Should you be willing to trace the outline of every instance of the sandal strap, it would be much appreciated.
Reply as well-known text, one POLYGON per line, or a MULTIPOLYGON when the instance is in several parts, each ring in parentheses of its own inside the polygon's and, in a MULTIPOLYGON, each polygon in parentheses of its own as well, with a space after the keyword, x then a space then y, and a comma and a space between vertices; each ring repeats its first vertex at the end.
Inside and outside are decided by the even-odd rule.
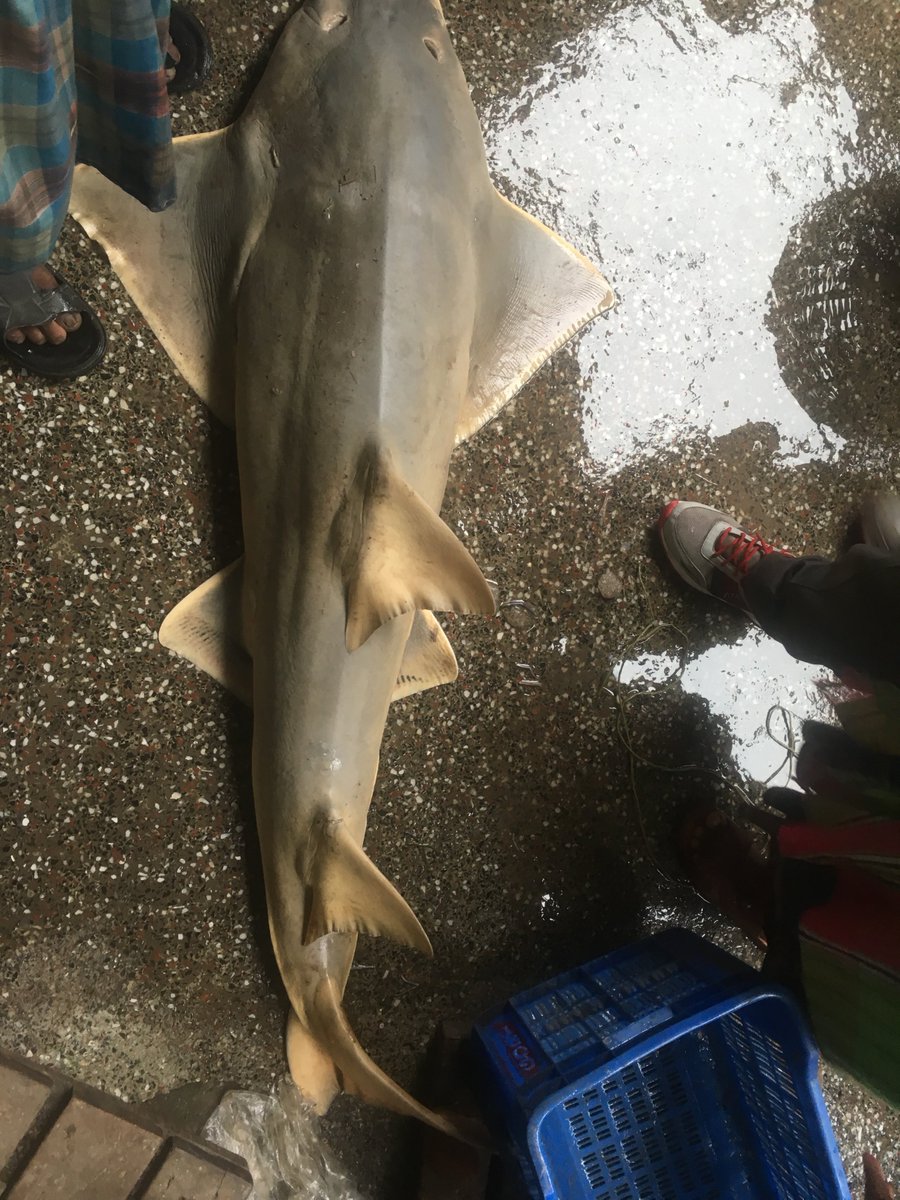
POLYGON ((38 288, 34 283, 30 271, 0 275, 0 329, 4 334, 10 330, 34 325, 39 326, 59 315, 64 313, 89 311, 87 304, 61 276, 54 272, 57 283, 55 288, 46 290, 38 288))

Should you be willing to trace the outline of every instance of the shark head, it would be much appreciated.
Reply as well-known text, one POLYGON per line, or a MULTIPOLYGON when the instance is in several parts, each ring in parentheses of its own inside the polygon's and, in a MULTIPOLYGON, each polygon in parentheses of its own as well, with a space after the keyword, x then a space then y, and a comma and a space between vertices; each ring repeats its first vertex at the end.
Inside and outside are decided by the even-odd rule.
MULTIPOLYGON (((445 22, 440 0, 307 0, 288 21, 271 58, 264 77, 250 101, 247 113, 270 129, 282 128, 285 141, 296 140, 287 130, 295 129, 298 110, 304 109, 303 94, 330 105, 340 134, 355 127, 361 140, 374 140, 367 116, 385 128, 385 107, 394 101, 397 111, 410 111, 410 92, 426 97, 436 85, 465 89, 464 80, 445 22), (369 103, 361 107, 358 99, 365 94, 369 103)), ((311 112, 305 111, 301 118, 307 122, 311 112)))

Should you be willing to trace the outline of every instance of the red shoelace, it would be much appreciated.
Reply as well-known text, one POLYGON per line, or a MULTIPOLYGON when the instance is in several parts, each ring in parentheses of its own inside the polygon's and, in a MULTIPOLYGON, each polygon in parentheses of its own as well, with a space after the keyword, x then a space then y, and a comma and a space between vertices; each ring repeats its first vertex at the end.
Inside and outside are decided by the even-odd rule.
POLYGON ((750 534, 743 530, 728 526, 722 532, 716 540, 714 547, 715 554, 741 574, 746 573, 755 554, 763 556, 773 553, 773 548, 757 534, 750 534), (730 546, 725 546, 724 542, 729 536, 732 540, 730 546))

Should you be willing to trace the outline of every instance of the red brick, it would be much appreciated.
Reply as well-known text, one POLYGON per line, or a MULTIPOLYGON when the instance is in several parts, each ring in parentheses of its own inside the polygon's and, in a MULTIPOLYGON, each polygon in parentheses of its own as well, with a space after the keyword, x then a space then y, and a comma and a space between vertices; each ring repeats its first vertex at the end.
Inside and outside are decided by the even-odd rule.
POLYGON ((162 1141, 158 1136, 73 1097, 62 1112, 18 1182, 8 1194, 8 1200, 124 1200, 145 1170, 162 1141))
POLYGON ((233 1169, 227 1170, 178 1146, 170 1150, 159 1172, 143 1195, 141 1200, 245 1200, 252 1186, 233 1169))
POLYGON ((45 1102, 51 1090, 48 1082, 31 1077, 0 1062, 0 1183, 4 1178, 3 1169, 45 1102))

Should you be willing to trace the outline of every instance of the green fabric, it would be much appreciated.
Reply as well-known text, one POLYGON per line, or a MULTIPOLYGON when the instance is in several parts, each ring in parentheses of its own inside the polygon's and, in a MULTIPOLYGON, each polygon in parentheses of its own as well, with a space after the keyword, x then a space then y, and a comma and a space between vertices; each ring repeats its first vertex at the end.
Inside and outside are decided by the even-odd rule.
POLYGON ((856 742, 878 752, 900 756, 900 688, 886 681, 874 680, 871 684, 871 695, 834 703, 835 712, 844 729, 856 742))
POLYGON ((886 974, 801 935, 801 958, 808 1011, 814 1032, 824 1055, 892 1105, 900 1108, 900 983, 886 974))

